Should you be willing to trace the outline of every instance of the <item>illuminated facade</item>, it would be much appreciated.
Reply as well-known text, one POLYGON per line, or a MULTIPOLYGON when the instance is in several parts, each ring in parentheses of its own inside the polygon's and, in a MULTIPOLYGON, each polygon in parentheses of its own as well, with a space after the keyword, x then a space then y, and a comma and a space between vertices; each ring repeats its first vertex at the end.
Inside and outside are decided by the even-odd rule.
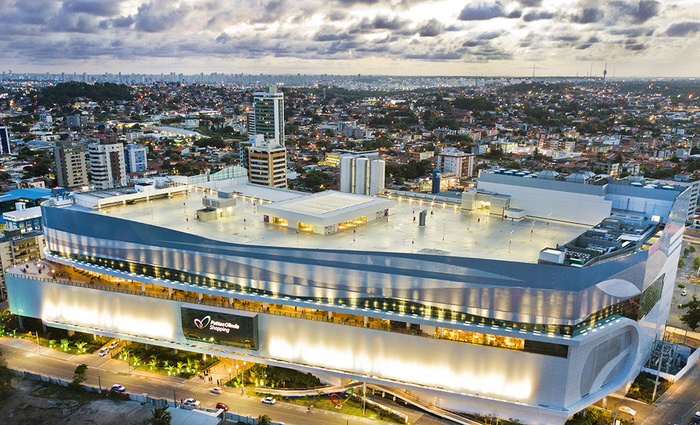
MULTIPOLYGON (((234 215, 211 223, 194 220, 194 206, 217 190, 213 183, 192 188, 187 195, 130 205, 122 204, 99 211, 76 206, 43 206, 48 258, 55 266, 100 278, 100 284, 57 278, 44 271, 32 275, 11 268, 6 274, 12 312, 42 319, 46 325, 309 371, 336 379, 357 379, 406 389, 418 397, 447 409, 516 418, 525 423, 560 424, 569 416, 630 382, 641 368, 653 339, 661 334, 668 314, 686 214, 688 192, 610 186, 595 198, 595 207, 610 207, 608 219, 593 227, 539 219, 514 222, 493 214, 486 206, 467 209, 465 205, 387 196, 373 220, 352 222, 348 227, 326 236, 264 221, 277 202, 278 210, 304 207, 304 214, 355 216, 351 210, 371 204, 354 201, 316 212, 308 195, 267 187, 241 185, 226 189, 238 195, 234 215), (647 199, 637 211, 611 209, 625 198, 628 204, 647 199), (423 226, 415 217, 424 210, 428 218, 423 226), (643 209, 653 204, 653 215, 643 209)), ((558 190, 575 197, 575 186, 540 188, 523 178, 521 191, 558 190)), ((585 192, 577 199, 589 203, 592 192, 585 192)))

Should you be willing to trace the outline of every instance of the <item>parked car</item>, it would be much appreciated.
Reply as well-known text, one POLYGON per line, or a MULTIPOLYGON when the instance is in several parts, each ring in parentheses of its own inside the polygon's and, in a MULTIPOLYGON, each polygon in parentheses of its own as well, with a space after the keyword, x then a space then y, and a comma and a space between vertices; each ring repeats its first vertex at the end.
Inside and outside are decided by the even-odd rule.
POLYGON ((119 340, 114 340, 110 343, 109 348, 109 350, 113 350, 114 349, 118 346, 119 342, 119 340))
POLYGON ((106 356, 107 352, 108 354, 108 350, 105 346, 104 348, 100 349, 98 353, 99 356, 102 357, 106 356))
POLYGON ((261 400, 261 402, 267 404, 274 405, 276 402, 275 398, 271 397, 266 397, 261 400))
POLYGON ((123 393, 126 391, 125 387, 120 384, 116 383, 111 388, 112 391, 123 393))
POLYGON ((216 404, 216 409, 224 409, 222 410, 227 411, 229 410, 229 406, 223 403, 220 402, 216 404))
POLYGON ((193 398, 188 398, 183 401, 183 404, 191 406, 197 407, 200 405, 200 401, 197 400, 193 398))
POLYGON ((223 394, 224 391, 223 388, 219 387, 216 387, 212 389, 211 392, 215 394, 223 394))
POLYGON ((684 287, 681 293, 681 296, 686 296, 687 294, 687 289, 685 288, 684 287))
POLYGON ((623 406, 618 409, 621 411, 627 413, 632 416, 634 416, 636 415, 636 411, 631 408, 626 406, 623 406))

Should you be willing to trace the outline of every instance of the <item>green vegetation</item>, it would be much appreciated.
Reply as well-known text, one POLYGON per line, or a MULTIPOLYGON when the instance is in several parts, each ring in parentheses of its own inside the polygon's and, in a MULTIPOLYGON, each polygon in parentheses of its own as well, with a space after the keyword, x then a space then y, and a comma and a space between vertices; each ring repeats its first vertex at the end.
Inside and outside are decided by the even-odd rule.
POLYGON ((110 340, 110 338, 94 336, 95 335, 76 332, 72 335, 68 335, 68 331, 54 328, 48 328, 48 332, 43 333, 41 322, 39 319, 25 318, 25 329, 20 329, 18 317, 7 309, 0 312, 0 336, 7 336, 18 338, 28 339, 33 342, 37 342, 37 331, 39 336, 38 341, 40 345, 54 349, 60 349, 65 352, 73 354, 84 354, 96 351, 110 340))
POLYGON ((271 420, 269 416, 265 415, 260 415, 257 420, 257 425, 269 425, 271 424, 271 420))
POLYGON ((75 389, 79 388, 82 383, 87 379, 86 374, 88 367, 86 364, 80 364, 75 369, 72 381, 69 383, 69 387, 75 389))
POLYGON ((320 170, 311 170, 302 178, 302 182, 305 187, 314 192, 317 192, 328 189, 328 184, 330 181, 330 176, 326 173, 320 170))
POLYGON ((152 411, 152 416, 144 421, 145 424, 150 425, 171 425, 172 416, 170 412, 167 412, 168 406, 161 406, 159 407, 155 407, 152 411))
POLYGON ((694 294, 692 298, 689 302, 679 305, 680 310, 687 310, 680 318, 681 322, 687 325, 693 331, 697 330, 700 325, 700 302, 694 294))
POLYGON ((91 84, 76 82, 67 82, 44 88, 39 94, 38 99, 38 104, 44 106, 63 105, 74 102, 76 99, 83 98, 91 100, 100 103, 106 101, 110 101, 131 100, 132 96, 128 86, 111 83, 107 83, 103 84, 99 83, 91 84))
POLYGON ((433 163, 429 160, 425 160, 418 162, 412 160, 399 166, 392 164, 386 164, 386 174, 395 178, 400 177, 405 180, 412 180, 419 177, 428 175, 432 170, 433 163))
POLYGON ((278 367, 254 364, 242 374, 233 378, 232 380, 226 383, 226 386, 233 387, 239 387, 243 384, 241 375, 245 377, 245 385, 253 384, 257 386, 272 388, 304 389, 320 387, 321 383, 319 379, 310 373, 305 373, 295 370, 278 367))
POLYGON ((206 360, 203 359, 201 354, 183 351, 173 352, 173 350, 165 347, 151 346, 150 350, 146 349, 146 345, 139 343, 132 343, 123 348, 118 358, 129 362, 133 368, 146 371, 185 378, 189 378, 216 365, 219 361, 217 357, 206 356, 206 360))
MULTIPOLYGON (((589 407, 584 410, 577 413, 566 421, 565 425, 609 425, 612 421, 613 414, 606 410, 601 410, 593 407, 589 407)), ((621 425, 632 425, 631 421, 620 419, 621 425)))
MULTIPOLYGON (((651 404, 656 376, 646 372, 641 372, 637 377, 630 388, 626 396, 630 398, 645 402, 651 404)), ((657 398, 665 392, 670 387, 672 383, 662 378, 659 378, 656 394, 657 398)))

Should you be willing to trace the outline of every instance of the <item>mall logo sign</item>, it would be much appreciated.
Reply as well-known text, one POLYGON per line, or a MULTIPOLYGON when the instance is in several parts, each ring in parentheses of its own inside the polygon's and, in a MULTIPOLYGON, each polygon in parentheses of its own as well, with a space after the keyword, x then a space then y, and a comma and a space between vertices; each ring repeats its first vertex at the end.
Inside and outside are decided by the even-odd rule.
POLYGON ((226 333, 229 334, 231 329, 236 329, 236 330, 240 328, 239 324, 235 323, 226 322, 212 321, 210 316, 207 316, 201 319, 195 318, 194 321, 195 326, 200 329, 206 329, 207 327, 211 331, 226 333))
POLYGON ((194 319, 194 323, 197 328, 202 329, 206 328, 209 324, 211 320, 210 316, 207 316, 202 319, 201 320, 197 318, 194 319))

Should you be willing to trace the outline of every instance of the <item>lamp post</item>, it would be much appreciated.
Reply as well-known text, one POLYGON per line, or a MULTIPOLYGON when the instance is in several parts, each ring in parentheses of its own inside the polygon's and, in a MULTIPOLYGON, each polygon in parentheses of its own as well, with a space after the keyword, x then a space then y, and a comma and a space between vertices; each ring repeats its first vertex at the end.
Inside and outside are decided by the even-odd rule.
POLYGON ((509 248, 509 252, 508 250, 509 254, 511 252, 512 240, 513 230, 511 230, 510 233, 509 248))

